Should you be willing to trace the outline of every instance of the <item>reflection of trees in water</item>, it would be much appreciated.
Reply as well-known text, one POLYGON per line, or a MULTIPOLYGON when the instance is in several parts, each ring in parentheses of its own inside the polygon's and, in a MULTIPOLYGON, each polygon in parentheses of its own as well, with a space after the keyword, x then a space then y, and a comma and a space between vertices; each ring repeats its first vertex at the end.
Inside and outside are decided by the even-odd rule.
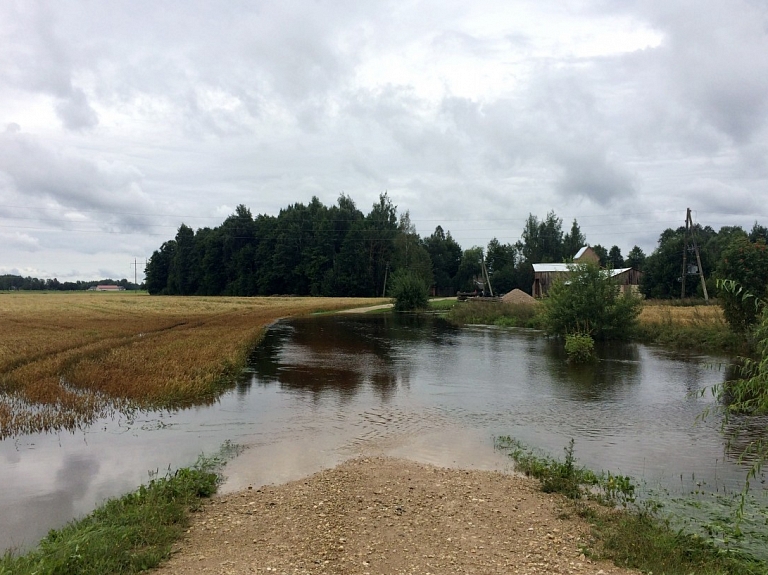
POLYGON ((752 447, 758 442, 768 443, 768 416, 757 416, 739 415, 731 416, 729 421, 723 425, 723 432, 726 439, 725 448, 726 455, 734 461, 741 460, 749 465, 756 460, 752 447))
POLYGON ((569 362, 562 341, 550 338, 545 340, 538 354, 552 379, 569 392, 571 399, 587 401, 599 401, 611 398, 619 387, 637 384, 641 381, 642 364, 638 347, 634 344, 614 342, 596 342, 597 361, 584 364, 573 364, 569 362))
POLYGON ((396 346, 423 341, 428 333, 430 338, 444 339, 446 327, 432 329, 433 323, 430 319, 416 316, 382 316, 336 316, 317 318, 302 318, 280 323, 271 328, 260 345, 251 355, 250 369, 255 376, 240 383, 239 390, 245 393, 254 380, 261 385, 276 383, 287 389, 307 392, 315 396, 327 393, 335 393, 342 397, 351 397, 367 385, 384 400, 391 397, 400 385, 410 385, 410 366, 408 362, 397 361, 396 346))

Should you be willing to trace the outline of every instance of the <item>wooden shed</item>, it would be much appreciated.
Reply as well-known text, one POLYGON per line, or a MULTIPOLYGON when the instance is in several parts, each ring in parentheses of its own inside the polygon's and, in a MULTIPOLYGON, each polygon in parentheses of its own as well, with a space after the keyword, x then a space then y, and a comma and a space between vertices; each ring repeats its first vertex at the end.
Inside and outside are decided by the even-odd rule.
MULTIPOLYGON (((565 279, 574 265, 584 263, 599 264, 599 257, 590 246, 585 246, 580 249, 574 257, 573 263, 533 263, 534 278, 532 289, 532 297, 539 298, 547 294, 554 282, 565 279)), ((622 293, 638 293, 641 273, 633 268, 621 268, 612 270, 605 270, 616 282, 622 293)))

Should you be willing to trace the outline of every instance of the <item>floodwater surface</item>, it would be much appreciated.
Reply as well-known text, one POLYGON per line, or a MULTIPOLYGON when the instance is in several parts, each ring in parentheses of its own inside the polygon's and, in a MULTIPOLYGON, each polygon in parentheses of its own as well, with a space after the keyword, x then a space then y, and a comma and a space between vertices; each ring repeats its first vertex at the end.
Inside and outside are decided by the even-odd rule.
POLYGON ((722 382, 725 376, 716 357, 684 356, 635 343, 600 347, 600 361, 586 366, 568 366, 558 344, 533 331, 473 327, 458 329, 432 318, 383 315, 333 315, 275 323, 251 358, 250 366, 240 382, 213 405, 169 412, 150 412, 106 419, 76 433, 38 434, 0 442, 0 513, 0 544, 4 548, 30 546, 49 530, 88 512, 104 499, 131 490, 154 474, 193 463, 199 453, 214 454, 226 440, 247 448, 226 466, 226 490, 296 479, 355 456, 386 454, 439 465, 491 469, 509 469, 509 459, 493 449, 493 437, 508 435, 558 456, 572 437, 578 462, 596 470, 609 470, 682 491, 694 485, 711 489, 738 489, 746 471, 729 452, 716 418, 696 424, 697 416, 712 403, 709 395, 699 396, 696 391, 722 382))

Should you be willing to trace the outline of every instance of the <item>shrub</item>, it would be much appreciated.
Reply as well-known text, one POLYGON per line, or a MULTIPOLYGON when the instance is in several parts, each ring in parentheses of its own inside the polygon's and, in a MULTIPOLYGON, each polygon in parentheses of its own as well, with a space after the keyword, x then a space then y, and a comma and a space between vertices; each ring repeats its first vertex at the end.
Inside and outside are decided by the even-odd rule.
POLYGON ((390 289, 390 294, 394 301, 394 307, 395 311, 411 311, 428 308, 428 287, 416 273, 406 270, 399 270, 393 274, 390 289))
POLYGON ((595 339, 625 339, 629 337, 635 325, 641 309, 641 301, 637 296, 622 293, 606 271, 593 264, 579 264, 573 266, 571 272, 565 280, 556 282, 549 291, 548 297, 543 300, 546 329, 549 333, 562 336, 571 333, 579 333, 588 335, 595 339))
POLYGON ((573 363, 586 363, 594 359, 594 340, 589 334, 575 333, 565 335, 565 349, 569 360, 573 363))
POLYGON ((746 238, 737 238, 724 250, 718 269, 718 276, 722 281, 718 281, 718 299, 723 309, 724 315, 732 330, 740 333, 746 331, 759 320, 759 311, 754 302, 764 299, 768 294, 768 250, 764 241, 752 243, 746 238), (728 289, 728 282, 739 285, 737 289, 728 289))

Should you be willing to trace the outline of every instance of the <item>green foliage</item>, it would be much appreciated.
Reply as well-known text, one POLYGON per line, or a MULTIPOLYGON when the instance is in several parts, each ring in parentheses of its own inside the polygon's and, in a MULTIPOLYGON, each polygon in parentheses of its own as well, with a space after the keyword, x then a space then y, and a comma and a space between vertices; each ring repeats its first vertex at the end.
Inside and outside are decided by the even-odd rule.
POLYGON ((625 339, 630 337, 640 311, 641 301, 633 295, 623 295, 605 270, 602 270, 593 264, 575 264, 566 280, 556 282, 550 290, 547 298, 543 300, 545 325, 549 333, 563 336, 574 333, 588 334, 595 339, 625 339))
POLYGON ((442 227, 438 225, 433 233, 423 240, 423 246, 427 251, 433 266, 434 282, 438 295, 455 295, 457 289, 454 283, 454 279, 458 271, 462 256, 461 246, 454 240, 449 232, 445 232, 442 227))
POLYGON ((171 545, 182 534, 188 523, 186 514, 199 506, 201 498, 208 498, 215 492, 219 482, 219 476, 214 470, 218 461, 201 459, 196 466, 178 470, 163 477, 154 479, 134 492, 115 499, 111 499, 87 517, 73 522, 58 530, 51 530, 36 550, 22 556, 14 556, 8 552, 0 561, 0 575, 44 574, 49 575, 76 575, 129 574, 142 572, 155 566, 170 555, 171 545))
POLYGON ((718 266, 718 299, 722 306, 725 318, 734 331, 743 332, 756 323, 759 316, 759 310, 756 303, 766 298, 768 294, 768 250, 765 242, 761 237, 754 243, 743 237, 736 237, 722 253, 722 257, 718 266))
POLYGON ((565 339, 565 348, 569 361, 573 363, 587 363, 595 359, 594 350, 594 340, 589 334, 575 333, 572 334, 566 334, 565 339))
POLYGON ((515 469, 540 481, 543 491, 549 493, 560 493, 571 499, 578 499, 587 494, 587 487, 598 485, 599 477, 585 468, 576 466, 574 454, 574 442, 572 438, 565 450, 565 457, 562 461, 537 453, 516 440, 507 436, 496 439, 496 448, 509 450, 509 455, 515 462, 515 469))
POLYGON ((624 263, 626 267, 630 267, 637 270, 642 271, 644 267, 646 256, 642 249, 636 245, 635 245, 628 254, 626 259, 624 263))
POLYGON ((395 311, 412 311, 425 309, 429 306, 428 297, 428 287, 422 279, 417 273, 406 270, 399 270, 392 275, 390 286, 389 294, 394 300, 394 307, 395 311))

